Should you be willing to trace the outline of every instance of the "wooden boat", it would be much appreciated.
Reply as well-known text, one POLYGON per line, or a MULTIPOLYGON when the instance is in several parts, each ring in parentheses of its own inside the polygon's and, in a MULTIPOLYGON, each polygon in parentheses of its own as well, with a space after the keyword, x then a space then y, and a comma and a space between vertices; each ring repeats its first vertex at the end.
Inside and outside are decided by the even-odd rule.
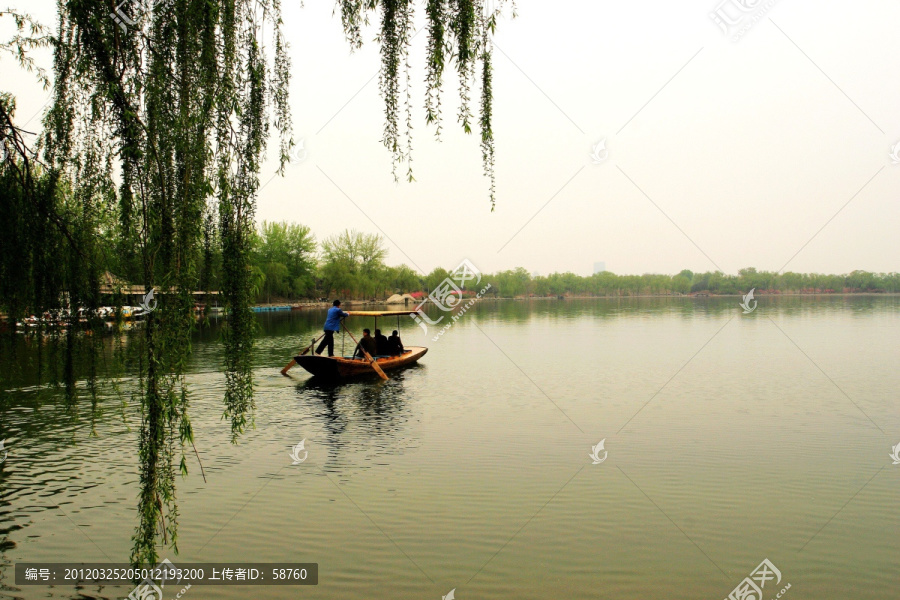
MULTIPOLYGON (((365 359, 355 359, 347 357, 331 357, 312 355, 295 355, 294 361, 313 375, 320 378, 333 380, 359 377, 378 376, 369 361, 365 359)), ((377 356, 373 357, 378 366, 385 372, 414 364, 427 353, 428 347, 406 347, 403 354, 396 356, 377 356)))
MULTIPOLYGON (((295 365, 299 365, 315 376, 325 379, 336 380, 375 375, 387 380, 385 372, 414 364, 427 353, 427 347, 407 346, 402 354, 394 356, 371 356, 364 352, 365 358, 356 359, 344 356, 329 357, 314 355, 311 351, 321 336, 301 353, 297 355, 281 370, 281 374, 286 376, 289 370, 295 365)), ((413 311, 346 311, 349 316, 374 317, 376 329, 378 318, 397 317, 397 329, 400 330, 400 317, 410 315, 413 311)), ((358 340, 344 327, 352 340, 355 348, 358 340)))

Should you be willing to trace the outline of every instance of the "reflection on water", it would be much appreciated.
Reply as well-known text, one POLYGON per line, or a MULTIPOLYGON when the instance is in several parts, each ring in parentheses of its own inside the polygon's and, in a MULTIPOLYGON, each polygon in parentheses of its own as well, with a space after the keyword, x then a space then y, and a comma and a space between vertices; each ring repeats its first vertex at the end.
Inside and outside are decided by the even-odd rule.
POLYGON ((387 454, 402 451, 414 443, 409 439, 410 421, 414 419, 414 414, 408 403, 409 393, 405 386, 406 378, 410 376, 410 371, 423 370, 423 366, 412 366, 392 373, 388 382, 373 379, 347 382, 330 382, 311 377, 296 386, 298 398, 309 410, 311 419, 319 421, 327 433, 323 441, 328 448, 328 460, 324 467, 338 473, 345 462, 343 458, 356 456, 361 452, 377 452, 387 454))
MULTIPOLYGON (((900 558, 896 506, 900 475, 887 455, 900 440, 898 408, 900 325, 897 297, 760 297, 757 311, 743 316, 738 298, 481 301, 434 344, 409 322, 401 330, 405 343, 431 346, 422 363, 379 379, 341 383, 319 382, 297 367, 285 378, 277 371, 322 328, 323 310, 262 314, 253 373, 257 384, 255 426, 234 445, 222 409, 220 326, 197 329, 190 372, 192 423, 208 482, 202 480, 192 450, 187 457, 190 475, 177 481, 181 524, 177 561, 319 562, 321 583, 314 588, 260 587, 249 590, 252 598, 385 599, 439 598, 455 587, 457 598, 723 598, 766 557, 793 586, 785 598, 832 598, 838 589, 864 600, 893 598, 900 558), (609 459, 593 466, 589 450, 603 438, 609 459), (293 465, 290 450, 303 439, 309 457, 293 465)), ((127 561, 136 516, 138 415, 131 400, 137 368, 132 359, 118 363, 113 343, 136 348, 138 336, 101 337, 97 409, 91 410, 83 356, 75 363, 82 403, 67 407, 62 388, 38 384, 59 369, 60 349, 52 338, 4 337, 0 345, 0 434, 8 453, 0 474, 0 598, 121 598, 130 589, 16 587, 9 566, 19 561, 127 561)), ((248 588, 192 588, 196 598, 247 598, 248 588)), ((372 320, 358 319, 354 328, 373 327, 372 320)))

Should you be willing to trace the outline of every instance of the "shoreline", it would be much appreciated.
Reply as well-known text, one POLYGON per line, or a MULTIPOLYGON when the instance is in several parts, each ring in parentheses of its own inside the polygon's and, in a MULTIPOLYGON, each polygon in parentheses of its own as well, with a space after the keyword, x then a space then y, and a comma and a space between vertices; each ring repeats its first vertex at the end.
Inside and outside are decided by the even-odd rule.
MULTIPOLYGON (((702 300, 713 298, 743 298, 743 293, 728 294, 696 293, 694 294, 647 294, 625 295, 582 295, 510 297, 481 297, 479 301, 514 301, 583 300, 600 299, 605 300, 614 299, 621 300, 625 299, 654 298, 702 300)), ((900 297, 900 292, 820 292, 816 293, 792 292, 782 292, 774 293, 756 292, 756 298, 801 297, 819 298, 828 297, 900 297)), ((311 301, 293 302, 286 301, 254 304, 250 307, 266 310, 271 310, 278 308, 283 310, 326 309, 332 306, 331 301, 311 301)), ((345 300, 342 306, 394 306, 401 310, 405 308, 416 308, 400 304, 387 304, 383 301, 363 300, 345 300)), ((426 303, 430 300, 425 298, 426 303)))

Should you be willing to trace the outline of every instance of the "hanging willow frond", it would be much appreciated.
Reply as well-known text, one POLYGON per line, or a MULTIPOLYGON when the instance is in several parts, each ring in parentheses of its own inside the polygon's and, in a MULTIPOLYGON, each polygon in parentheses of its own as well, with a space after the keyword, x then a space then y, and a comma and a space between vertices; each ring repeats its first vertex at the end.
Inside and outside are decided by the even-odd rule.
MULTIPOLYGON (((459 110, 456 118, 465 133, 472 133, 473 116, 471 106, 472 90, 477 86, 481 88, 478 122, 484 171, 490 182, 491 210, 495 207, 494 143, 492 127, 492 98, 491 39, 506 0, 426 0, 425 7, 428 37, 425 85, 425 121, 435 126, 435 135, 439 138, 442 128, 441 95, 444 71, 448 61, 455 63, 459 89, 459 110)), ((362 27, 367 24, 369 13, 380 10, 378 41, 381 47, 380 91, 385 104, 385 122, 382 142, 392 155, 394 179, 398 180, 397 169, 402 163, 407 163, 407 179, 412 181, 412 124, 410 112, 409 49, 414 9, 412 0, 338 0, 336 7, 340 12, 345 34, 353 49, 362 45, 362 27), (400 90, 401 69, 407 84, 400 90)), ((509 2, 514 16, 516 2, 509 2)))
MULTIPOLYGON (((190 395, 185 376, 195 324, 193 291, 208 284, 211 239, 222 243, 221 293, 228 311, 224 340, 226 389, 223 408, 235 438, 252 422, 253 403, 251 361, 254 323, 247 272, 260 166, 271 126, 279 133, 282 166, 291 144, 288 96, 290 64, 282 31, 280 0, 134 0, 124 3, 90 0, 58 0, 59 27, 55 61, 56 80, 54 103, 45 119, 45 153, 49 166, 75 183, 76 197, 85 197, 85 210, 100 210, 86 198, 97 198, 85 166, 117 163, 118 187, 109 197, 119 221, 120 277, 165 292, 144 327, 142 346, 139 522, 133 540, 132 563, 156 565, 159 540, 177 549, 177 505, 175 499, 175 467, 185 470, 184 447, 194 441, 188 413, 190 395), (106 142, 87 149, 88 140, 100 138, 106 142), (217 212, 217 231, 211 217, 217 212)), ((112 182, 112 169, 106 170, 98 181, 112 182)))

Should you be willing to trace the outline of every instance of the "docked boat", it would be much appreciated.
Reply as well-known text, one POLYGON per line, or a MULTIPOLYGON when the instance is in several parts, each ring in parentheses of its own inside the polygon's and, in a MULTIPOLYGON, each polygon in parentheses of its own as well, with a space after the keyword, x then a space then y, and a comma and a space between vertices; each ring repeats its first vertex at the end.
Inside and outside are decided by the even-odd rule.
MULTIPOLYGON (((378 376, 371 363, 366 358, 337 357, 328 357, 308 354, 294 357, 294 361, 313 375, 325 379, 333 380, 369 376, 378 376)), ((403 354, 395 356, 373 356, 374 361, 382 371, 386 372, 414 364, 427 353, 428 347, 406 347, 403 354)))

